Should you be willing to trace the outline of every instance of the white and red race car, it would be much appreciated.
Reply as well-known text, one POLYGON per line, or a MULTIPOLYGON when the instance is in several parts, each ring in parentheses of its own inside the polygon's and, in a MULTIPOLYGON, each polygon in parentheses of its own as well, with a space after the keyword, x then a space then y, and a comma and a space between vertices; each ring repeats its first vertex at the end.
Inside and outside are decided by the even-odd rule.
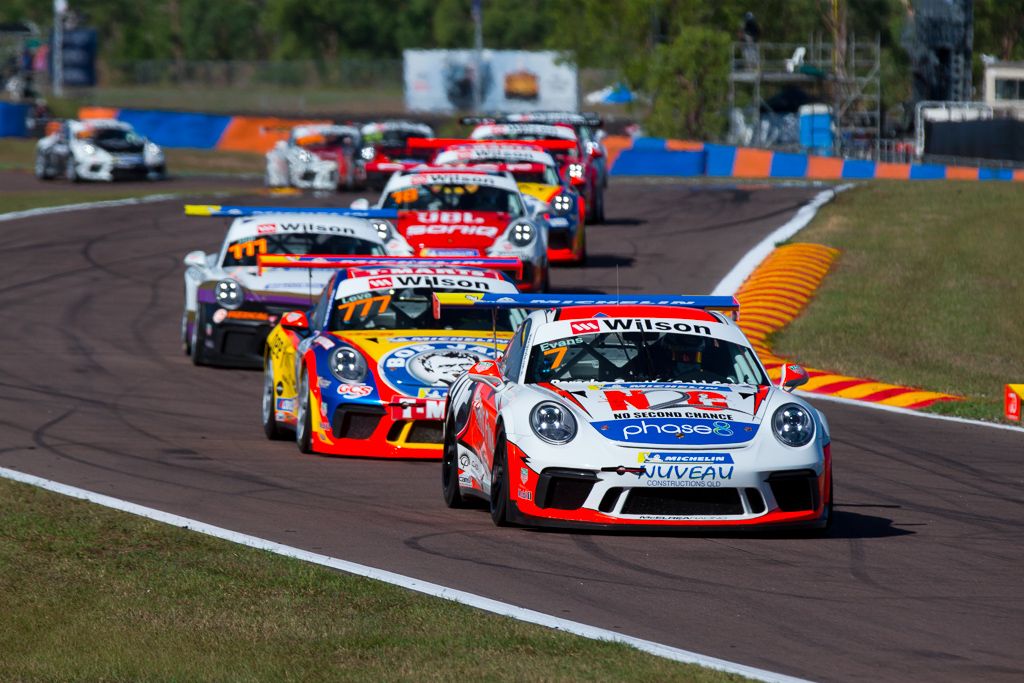
POLYGON ((446 405, 442 475, 444 500, 451 507, 461 507, 468 495, 488 500, 493 522, 572 527, 784 527, 827 528, 832 515, 832 480, 829 427, 824 415, 789 391, 808 380, 799 366, 787 366, 780 386, 774 386, 743 333, 725 312, 739 309, 733 297, 436 294, 437 307, 466 306, 486 309, 535 308, 516 331, 500 360, 478 362, 450 388, 446 405))
POLYGON ((361 138, 359 129, 352 126, 328 124, 308 124, 294 127, 288 139, 280 141, 266 154, 266 166, 265 183, 268 187, 290 187, 326 191, 333 191, 339 188, 351 189, 363 187, 367 181, 364 161, 359 156, 361 138))

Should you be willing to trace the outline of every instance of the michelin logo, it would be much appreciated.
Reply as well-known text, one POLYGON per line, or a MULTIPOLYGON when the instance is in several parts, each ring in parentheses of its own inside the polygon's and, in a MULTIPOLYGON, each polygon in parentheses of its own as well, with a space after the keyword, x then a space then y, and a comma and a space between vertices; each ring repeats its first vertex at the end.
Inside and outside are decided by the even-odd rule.
POLYGON ((637 461, 642 464, 734 464, 731 454, 719 453, 687 454, 662 453, 657 452, 639 452, 637 461))

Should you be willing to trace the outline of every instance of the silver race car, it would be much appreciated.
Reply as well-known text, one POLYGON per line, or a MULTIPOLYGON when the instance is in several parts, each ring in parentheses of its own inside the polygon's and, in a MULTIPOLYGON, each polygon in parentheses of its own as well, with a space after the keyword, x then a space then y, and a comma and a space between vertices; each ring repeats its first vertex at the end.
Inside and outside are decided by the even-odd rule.
POLYGON ((65 120, 56 132, 37 141, 34 169, 36 177, 43 180, 64 177, 70 181, 111 181, 121 179, 163 179, 166 174, 166 164, 162 148, 135 132, 131 124, 111 119, 65 120))
POLYGON ((280 141, 266 154, 266 167, 265 182, 268 187, 291 187, 327 191, 333 191, 340 188, 351 189, 364 187, 366 180, 365 164, 359 156, 361 140, 360 130, 351 126, 327 124, 297 125, 286 140, 280 141))

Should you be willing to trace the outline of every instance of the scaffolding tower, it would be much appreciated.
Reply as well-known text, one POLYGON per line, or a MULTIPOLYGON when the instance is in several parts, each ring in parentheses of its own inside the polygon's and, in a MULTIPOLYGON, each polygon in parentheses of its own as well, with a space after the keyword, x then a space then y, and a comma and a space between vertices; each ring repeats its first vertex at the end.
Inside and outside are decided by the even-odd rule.
POLYGON ((786 91, 806 94, 807 103, 822 103, 831 107, 833 125, 832 150, 837 155, 861 158, 877 158, 879 141, 881 134, 880 39, 870 42, 858 42, 852 39, 840 50, 835 50, 832 43, 813 37, 803 44, 740 42, 733 43, 729 87, 731 137, 735 138, 740 117, 753 131, 743 143, 758 147, 795 148, 799 145, 784 136, 781 145, 770 124, 779 119, 772 105, 786 91))

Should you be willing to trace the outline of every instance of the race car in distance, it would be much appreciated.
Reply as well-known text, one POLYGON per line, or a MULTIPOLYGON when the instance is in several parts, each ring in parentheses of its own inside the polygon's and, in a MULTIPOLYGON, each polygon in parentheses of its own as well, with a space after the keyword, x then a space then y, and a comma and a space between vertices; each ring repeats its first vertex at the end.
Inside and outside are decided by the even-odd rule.
POLYGON ((787 393, 807 380, 807 372, 788 364, 778 387, 773 386, 745 336, 723 310, 738 310, 734 299, 729 297, 437 294, 440 311, 461 307, 476 311, 536 308, 517 329, 500 360, 478 362, 450 388, 446 405, 442 473, 443 497, 450 507, 460 507, 468 495, 488 500, 493 522, 578 527, 668 526, 801 527, 823 529, 830 523, 832 506, 831 436, 824 416, 803 400, 787 393))
MULTIPOLYGON (((540 143, 561 141, 562 145, 545 146, 560 164, 562 177, 565 182, 579 187, 587 203, 588 220, 592 223, 602 223, 604 219, 604 186, 594 162, 600 152, 592 146, 588 147, 578 136, 571 126, 559 124, 527 123, 484 123, 475 126, 469 137, 474 140, 516 140, 540 143)), ((473 122, 474 118, 463 118, 463 122, 473 122)))
POLYGON ((410 148, 407 141, 411 138, 433 138, 434 130, 426 124, 411 121, 397 120, 367 123, 361 127, 362 143, 360 155, 365 165, 368 185, 372 188, 379 190, 383 188, 389 178, 395 171, 406 170, 427 162, 432 154, 429 150, 425 151, 410 148))
POLYGON ((578 137, 584 143, 584 151, 586 155, 590 156, 597 171, 601 187, 607 187, 608 180, 607 153, 603 143, 604 135, 603 131, 599 130, 603 123, 600 115, 594 112, 541 111, 524 113, 511 113, 498 118, 502 121, 513 123, 540 123, 559 124, 572 126, 578 137))
POLYGON ((143 179, 158 180, 166 177, 166 165, 162 148, 135 132, 131 124, 111 119, 65 120, 55 132, 40 139, 36 145, 34 171, 37 178, 47 180, 62 176, 71 181, 110 181, 122 179, 143 179))
MULTIPOLYGON (((548 226, 548 258, 551 263, 581 263, 586 261, 585 204, 572 186, 561 183, 554 158, 539 145, 505 141, 479 141, 475 142, 443 141, 453 143, 444 145, 431 164, 438 166, 456 165, 478 168, 488 168, 511 173, 525 197, 534 199, 538 204, 534 209, 534 214, 544 219, 548 226)), ((410 145, 422 144, 416 140, 410 140, 410 145)))
MULTIPOLYGON (((330 274, 316 268, 302 272, 277 270, 260 272, 257 258, 264 254, 384 255, 391 249, 402 250, 404 242, 397 242, 382 222, 354 216, 333 215, 274 208, 186 205, 186 214, 204 216, 235 216, 217 253, 191 252, 184 257, 184 305, 181 326, 183 348, 196 365, 262 368, 266 335, 284 312, 308 305, 319 294, 330 274)), ((348 211, 335 209, 336 215, 348 211)))
MULTIPOLYGON (((418 256, 467 257, 485 256, 520 259, 522 263, 521 279, 517 281, 521 290, 544 291, 548 286, 547 230, 545 224, 534 216, 512 177, 504 173, 470 168, 421 166, 411 171, 395 173, 389 180, 377 204, 378 209, 395 211, 396 230, 409 244, 408 255, 418 256)), ((367 200, 356 200, 351 206, 355 209, 369 208, 367 200)))
POLYGON ((312 260, 316 267, 336 269, 312 310, 286 313, 267 339, 262 407, 263 430, 269 439, 288 438, 292 432, 301 452, 356 456, 438 459, 441 455, 441 417, 448 388, 464 370, 482 359, 496 357, 522 313, 507 311, 453 310, 434 314, 432 295, 437 292, 515 295, 516 287, 499 269, 519 270, 518 259, 445 259, 385 258, 377 259, 263 256, 264 267, 305 268, 312 260))
POLYGON ((363 187, 367 179, 363 161, 359 156, 361 138, 359 130, 352 126, 328 124, 309 124, 294 127, 287 140, 280 140, 266 155, 265 184, 269 187, 290 187, 326 191, 333 191, 340 188, 351 189, 363 187))

